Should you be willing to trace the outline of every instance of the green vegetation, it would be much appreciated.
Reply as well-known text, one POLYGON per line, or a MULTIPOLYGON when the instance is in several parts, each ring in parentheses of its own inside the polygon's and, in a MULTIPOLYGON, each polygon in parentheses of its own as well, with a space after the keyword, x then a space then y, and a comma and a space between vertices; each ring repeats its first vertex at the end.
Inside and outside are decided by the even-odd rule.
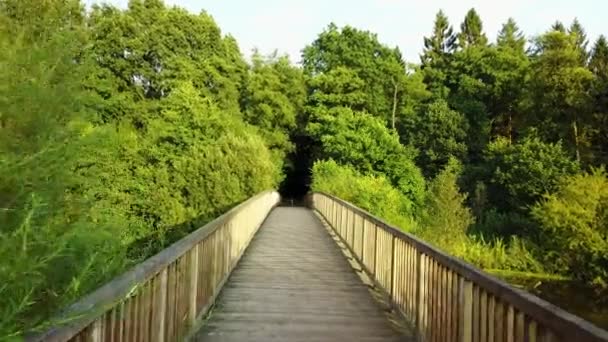
POLYGON ((605 38, 601 36, 590 51, 583 26, 576 20, 569 29, 559 25, 536 37, 526 47, 526 39, 513 19, 509 19, 498 34, 496 42, 489 42, 479 15, 472 9, 466 15, 457 33, 443 12, 438 12, 431 36, 425 37, 420 69, 400 60, 398 51, 382 45, 374 34, 350 27, 340 28, 330 25, 304 52, 304 70, 309 75, 308 130, 315 144, 315 161, 312 188, 335 194, 415 234, 449 253, 497 274, 539 279, 577 279, 600 293, 608 290, 605 208, 608 202, 604 194, 606 172, 595 169, 606 163, 608 50, 605 38), (416 181, 403 186, 397 174, 416 181), (398 136, 401 147, 397 147, 392 136, 398 136), (412 175, 424 174, 424 181, 412 175), (392 79, 395 92, 390 92, 392 79))
POLYGON ((208 13, 192 14, 177 7, 166 7, 161 0, 131 0, 125 10, 102 4, 87 11, 79 0, 0 0, 0 233, 0 297, 6 299, 0 307, 0 341, 43 325, 57 310, 259 191, 283 185, 288 195, 303 191, 289 188, 313 175, 310 182, 300 186, 335 194, 451 253, 495 274, 538 279, 574 279, 602 294, 608 290, 608 177, 603 166, 608 162, 608 44, 603 36, 590 45, 578 20, 568 28, 558 23, 529 43, 512 18, 503 25, 496 42, 490 42, 477 12, 470 10, 456 32, 443 12, 438 12, 431 36, 425 37, 420 65, 405 62, 397 48, 386 47, 374 33, 330 24, 303 52, 302 67, 291 64, 287 57, 254 53, 249 64, 243 57, 234 38, 224 35, 208 13), (286 180, 286 174, 302 178, 286 180))
POLYGON ((126 11, 103 5, 86 14, 79 1, 47 1, 40 7, 37 1, 5 0, 0 1, 0 63, 3 69, 0 91, 0 274, 0 296, 6 299, 0 307, 0 337, 1 341, 38 326, 59 309, 172 242, 249 197, 265 189, 279 187, 284 153, 289 150, 288 137, 304 104, 304 84, 297 90, 280 80, 297 81, 302 72, 283 59, 247 66, 232 38, 223 36, 209 15, 192 15, 181 9, 165 7, 160 1, 132 1, 126 11), (140 29, 144 25, 157 33, 151 35, 140 29))

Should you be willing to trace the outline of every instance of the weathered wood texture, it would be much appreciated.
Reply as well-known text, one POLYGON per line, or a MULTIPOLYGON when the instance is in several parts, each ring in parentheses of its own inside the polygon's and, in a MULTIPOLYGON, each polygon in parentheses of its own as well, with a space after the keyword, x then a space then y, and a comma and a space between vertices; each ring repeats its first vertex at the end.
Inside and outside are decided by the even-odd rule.
POLYGON ((319 220, 310 209, 277 207, 270 215, 254 239, 220 295, 209 320, 197 335, 195 340, 204 342, 255 341, 401 341, 399 333, 392 328, 384 313, 319 220))
POLYGON ((387 224, 381 220, 347 202, 326 194, 313 193, 310 204, 323 215, 355 257, 364 267, 365 271, 390 298, 394 306, 415 326, 419 341, 458 341, 467 342, 490 341, 494 342, 545 341, 558 341, 567 342, 608 341, 608 333, 594 325, 524 291, 512 287, 504 282, 489 275, 460 260, 447 255, 413 236, 387 224))
POLYGON ((189 334, 192 326, 206 313, 253 236, 270 211, 279 201, 278 193, 271 191, 257 195, 243 203, 112 281, 75 304, 57 319, 57 325, 42 334, 28 337, 28 341, 122 341, 126 342, 141 341, 179 341, 189 334))

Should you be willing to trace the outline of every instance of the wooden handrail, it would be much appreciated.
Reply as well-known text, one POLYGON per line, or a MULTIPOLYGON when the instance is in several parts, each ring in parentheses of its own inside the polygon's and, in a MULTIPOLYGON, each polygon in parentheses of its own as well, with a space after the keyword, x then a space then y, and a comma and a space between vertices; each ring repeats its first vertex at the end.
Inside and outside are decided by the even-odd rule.
POLYGON ((206 313, 255 233, 273 207, 279 203, 280 197, 276 191, 265 191, 238 205, 223 215, 202 227, 88 295, 51 321, 55 326, 44 332, 26 337, 28 341, 171 341, 185 338, 190 330, 206 313))
POLYGON ((328 222, 356 259, 360 262, 368 276, 389 296, 393 306, 414 326, 420 341, 581 341, 608 341, 608 332, 529 293, 511 286, 503 281, 492 276, 459 259, 452 257, 412 235, 402 231, 352 204, 329 194, 317 192, 312 194, 311 204, 328 222))

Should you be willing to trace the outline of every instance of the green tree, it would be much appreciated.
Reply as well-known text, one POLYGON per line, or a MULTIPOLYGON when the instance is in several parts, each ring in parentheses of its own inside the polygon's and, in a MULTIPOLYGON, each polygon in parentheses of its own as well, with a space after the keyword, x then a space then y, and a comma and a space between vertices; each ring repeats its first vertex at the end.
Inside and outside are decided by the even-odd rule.
POLYGON ((445 88, 446 74, 445 72, 449 65, 450 57, 456 46, 456 35, 454 34, 452 26, 450 26, 448 19, 441 9, 436 15, 434 23, 433 32, 430 37, 424 37, 424 48, 421 56, 422 68, 425 82, 430 90, 439 97, 447 98, 447 88, 445 88))
POLYGON ((512 144, 504 138, 500 138, 489 144, 485 156, 485 167, 489 173, 487 177, 490 181, 488 191, 490 202, 498 208, 515 211, 524 211, 544 194, 555 190, 559 181, 562 177, 574 174, 580 170, 579 164, 570 158, 566 151, 562 148, 561 143, 546 143, 535 137, 526 137, 516 144, 512 144))
POLYGON ((128 9, 123 11, 107 5, 95 6, 90 16, 89 23, 91 27, 92 44, 90 53, 100 68, 90 77, 89 86, 108 102, 103 108, 103 120, 108 121, 126 118, 143 128, 146 119, 138 115, 147 104, 141 102, 147 100, 155 100, 167 96, 178 82, 192 81, 202 96, 211 98, 223 109, 239 115, 239 99, 247 69, 234 40, 230 37, 222 37, 221 32, 211 16, 203 12, 197 16, 177 7, 168 8, 159 0, 131 0, 128 9))
POLYGON ((526 39, 513 18, 509 18, 506 23, 503 24, 501 29, 497 37, 497 46, 500 48, 509 48, 519 53, 524 53, 525 43, 526 45, 526 39))
POLYGON ((543 244, 548 251, 545 255, 546 261, 553 264, 558 269, 566 270, 580 280, 604 290, 608 289, 608 241, 606 237, 608 233, 608 179, 604 170, 600 169, 589 173, 575 175, 563 178, 556 190, 547 195, 532 208, 532 215, 540 224, 543 244))
POLYGON ((411 231, 417 226, 411 215, 412 204, 410 199, 392 185, 390 181, 381 175, 372 175, 360 173, 351 166, 340 165, 333 160, 315 162, 312 171, 312 190, 325 192, 350 202, 362 208, 394 225, 407 231, 411 231))
POLYGON ((411 115, 405 118, 402 138, 404 142, 416 147, 420 152, 417 158, 417 163, 422 169, 427 177, 432 177, 442 170, 451 158, 456 158, 463 161, 466 157, 467 149, 466 141, 468 128, 468 123, 465 117, 460 113, 450 109, 445 101, 438 100, 426 106, 419 114, 411 115))
POLYGON ((575 43, 580 55, 580 62, 583 66, 587 65, 587 61, 589 57, 589 54, 587 50, 588 41, 586 32, 576 17, 570 27, 568 31, 569 34, 575 37, 575 43))
POLYGON ((529 60, 523 51, 505 47, 472 46, 455 54, 449 72, 449 80, 450 92, 449 103, 456 110, 464 114, 470 124, 470 131, 468 135, 468 143, 472 160, 478 160, 487 143, 495 136, 506 136, 511 138, 516 127, 520 125, 522 109, 520 107, 524 92, 524 86, 527 82, 529 66, 529 60))
POLYGON ((421 221, 422 221, 421 227, 417 233, 426 240, 432 242, 442 249, 450 251, 451 247, 457 246, 459 242, 466 242, 468 240, 467 233, 468 229, 474 222, 474 218, 470 210, 465 204, 467 196, 461 193, 457 184, 457 180, 461 170, 461 166, 457 160, 451 159, 429 184, 428 194, 421 221))
POLYGON ((596 163, 608 163, 608 44, 606 38, 602 35, 596 41, 592 50, 589 64, 589 68, 595 76, 593 89, 594 109, 593 125, 597 130, 594 135, 593 146, 596 163))
POLYGON ((382 120, 365 113, 355 113, 351 109, 343 107, 335 107, 322 115, 312 118, 308 126, 308 131, 311 136, 319 145, 319 151, 316 159, 332 159, 343 165, 350 165, 363 174, 383 174, 416 205, 420 205, 424 195, 424 179, 420 171, 413 161, 414 152, 401 145, 396 134, 386 128, 382 120))
POLYGON ((577 160, 581 160, 583 154, 587 160, 586 149, 589 144, 589 125, 591 117, 591 87, 593 80, 593 74, 586 68, 580 64, 580 52, 576 43, 576 36, 569 35, 558 31, 551 31, 539 37, 536 41, 536 48, 535 55, 532 65, 532 72, 528 92, 530 96, 531 107, 530 111, 532 124, 543 129, 540 132, 546 140, 551 141, 563 140, 568 148, 576 154, 577 160))
POLYGON ((287 57, 278 57, 274 54, 268 57, 263 57, 257 53, 253 56, 253 64, 251 68, 243 98, 241 102, 245 120, 252 125, 259 127, 269 147, 276 152, 278 161, 282 161, 287 153, 293 150, 293 146, 290 140, 290 136, 297 127, 298 120, 303 113, 306 97, 306 86, 301 69, 294 67, 289 61, 287 57))
POLYGON ((551 31, 555 31, 563 33, 566 33, 566 28, 562 22, 558 20, 551 25, 551 31))
POLYGON ((487 37, 483 31, 483 25, 481 19, 473 7, 467 13, 461 26, 461 31, 458 35, 458 44, 459 48, 464 49, 473 46, 482 46, 487 45, 488 41, 487 37))
MULTIPOLYGON (((392 49, 380 43, 376 35, 347 26, 340 29, 335 24, 330 24, 328 28, 318 36, 314 42, 303 49, 303 66, 306 74, 313 77, 341 68, 346 69, 362 82, 361 89, 363 96, 362 110, 366 112, 382 118, 388 124, 392 123, 392 118, 396 116, 396 110, 400 107, 403 91, 403 84, 405 76, 405 64, 398 49, 392 49)), ((309 89, 313 94, 317 90, 312 82, 309 89)))

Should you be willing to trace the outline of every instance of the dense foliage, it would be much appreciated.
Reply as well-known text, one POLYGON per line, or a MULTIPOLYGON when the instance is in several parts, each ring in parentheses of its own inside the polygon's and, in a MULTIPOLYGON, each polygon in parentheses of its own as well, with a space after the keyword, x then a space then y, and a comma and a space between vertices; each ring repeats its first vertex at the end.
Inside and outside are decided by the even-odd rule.
POLYGON ((455 30, 442 10, 437 15, 431 35, 425 38, 420 65, 405 62, 398 49, 387 46, 372 32, 330 24, 302 53, 302 67, 291 64, 287 57, 254 53, 249 62, 244 59, 234 38, 224 35, 208 13, 192 14, 178 7, 168 7, 160 0, 131 0, 126 10, 103 4, 87 11, 79 0, 0 0, 0 280, 0 339, 5 340, 42 325, 58 309, 259 191, 281 185, 287 196, 313 189, 335 194, 461 258, 487 270, 558 275, 573 278, 600 292, 608 290, 608 179, 603 167, 608 160, 608 42, 602 35, 591 45, 581 24, 576 19, 569 28, 560 23, 528 41, 513 19, 508 19, 492 43, 484 31, 482 18, 472 8, 455 30))
POLYGON ((47 1, 40 7, 37 1, 0 0, 2 86, 0 90, 0 244, 0 296, 6 299, 0 307, 0 336, 2 340, 38 326, 55 311, 127 268, 254 194, 279 185, 284 154, 290 149, 288 139, 303 105, 305 90, 300 71, 283 59, 248 66, 232 38, 223 36, 209 14, 194 15, 180 9, 166 7, 159 0, 132 1, 126 11, 108 6, 94 7, 89 14, 78 1, 47 1), (284 80, 294 81, 299 88, 290 87, 284 80))
POLYGON ((606 163, 608 46, 602 35, 589 50, 586 32, 576 19, 569 28, 559 24, 528 42, 513 18, 502 26, 495 43, 489 41, 479 15, 472 8, 456 31, 442 11, 438 12, 431 36, 425 37, 420 69, 400 60, 400 51, 381 44, 376 35, 350 27, 339 28, 332 24, 310 45, 303 50, 303 68, 308 77, 309 96, 307 103, 308 131, 315 146, 313 157, 329 162, 318 162, 313 169, 313 188, 334 193, 394 222, 402 222, 405 228, 443 249, 485 269, 566 276, 578 279, 600 291, 608 289, 607 266, 603 253, 607 239, 602 215, 606 201, 601 183, 607 179, 604 172, 584 173, 606 163), (415 173, 421 173, 427 178, 401 187, 396 173, 412 180, 415 173), (391 194, 386 203, 376 197, 377 190, 391 194), (376 201, 371 203, 364 193, 370 194, 376 201), (567 209, 569 202, 581 204, 567 209), (399 148, 392 136, 399 136, 399 148), (394 190, 406 196, 394 196, 394 190))

